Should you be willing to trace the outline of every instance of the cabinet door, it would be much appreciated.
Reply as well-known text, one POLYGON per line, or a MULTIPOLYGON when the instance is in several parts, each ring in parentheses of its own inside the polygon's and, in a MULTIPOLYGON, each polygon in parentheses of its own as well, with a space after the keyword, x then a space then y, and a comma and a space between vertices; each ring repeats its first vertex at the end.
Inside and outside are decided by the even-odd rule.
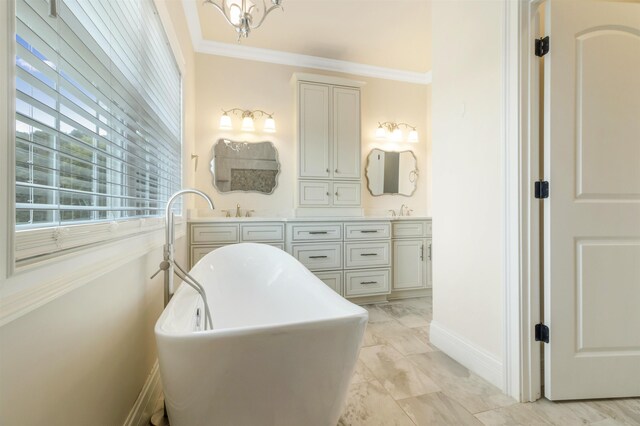
POLYGON ((427 286, 428 288, 432 288, 432 275, 433 277, 432 270, 432 260, 433 254, 432 239, 430 238, 426 240, 427 260, 426 264, 427 268, 427 286))
POLYGON ((361 206, 361 188, 360 183, 342 182, 333 182, 333 206, 361 206))
POLYGON ((299 181, 299 206, 330 206, 330 183, 323 181, 299 181))
POLYGON ((360 128, 360 94, 359 90, 339 87, 334 87, 332 100, 333 108, 333 177, 337 179, 359 179, 361 175, 360 167, 361 157, 360 128))
POLYGON ((301 83, 299 87, 299 144, 300 148, 299 155, 299 177, 327 178, 331 176, 330 161, 331 153, 330 149, 329 96, 329 87, 324 85, 301 83))
POLYGON ((416 239, 414 240, 393 240, 393 289, 398 290, 427 288, 427 243, 425 239, 416 239))

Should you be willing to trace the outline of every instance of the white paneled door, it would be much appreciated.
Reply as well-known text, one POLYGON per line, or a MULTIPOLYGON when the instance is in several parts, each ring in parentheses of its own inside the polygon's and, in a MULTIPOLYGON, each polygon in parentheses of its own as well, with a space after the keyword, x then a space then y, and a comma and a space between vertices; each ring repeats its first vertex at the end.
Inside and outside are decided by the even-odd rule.
POLYGON ((640 4, 636 2, 548 0, 547 5, 547 31, 550 37, 550 51, 545 58, 545 175, 550 184, 550 198, 544 201, 544 309, 545 323, 550 327, 550 342, 545 347, 545 396, 551 400, 640 396, 640 4))

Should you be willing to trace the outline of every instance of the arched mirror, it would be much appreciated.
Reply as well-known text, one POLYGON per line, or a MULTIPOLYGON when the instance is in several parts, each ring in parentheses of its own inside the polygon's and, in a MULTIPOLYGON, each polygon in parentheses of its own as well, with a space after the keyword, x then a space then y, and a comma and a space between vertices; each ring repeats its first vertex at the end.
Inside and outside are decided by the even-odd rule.
POLYGON ((388 194, 410 196, 415 192, 416 184, 419 174, 417 166, 417 159, 412 151, 394 152, 396 151, 384 151, 380 149, 374 149, 369 153, 366 171, 366 175, 368 183, 368 188, 372 196, 379 196, 388 194))
POLYGON ((260 142, 256 143, 232 141, 228 139, 219 139, 213 147, 211 166, 214 187, 220 192, 224 193, 237 191, 270 194, 275 190, 280 169, 277 150, 272 142, 260 142))

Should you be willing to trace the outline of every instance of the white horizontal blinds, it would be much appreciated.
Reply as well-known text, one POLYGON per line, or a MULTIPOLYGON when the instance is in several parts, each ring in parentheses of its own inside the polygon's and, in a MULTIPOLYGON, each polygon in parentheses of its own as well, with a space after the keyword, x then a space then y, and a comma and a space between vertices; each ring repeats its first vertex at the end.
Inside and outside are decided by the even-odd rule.
POLYGON ((152 0, 56 0, 58 16, 49 17, 49 0, 16 0, 16 223, 19 237, 22 230, 55 226, 161 215, 168 196, 181 186, 181 77, 152 0))

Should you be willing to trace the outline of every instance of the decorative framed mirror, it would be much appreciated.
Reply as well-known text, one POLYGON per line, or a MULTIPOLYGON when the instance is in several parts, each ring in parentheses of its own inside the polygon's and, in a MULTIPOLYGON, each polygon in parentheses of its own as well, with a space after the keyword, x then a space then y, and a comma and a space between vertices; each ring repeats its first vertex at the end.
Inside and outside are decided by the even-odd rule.
POLYGON ((272 194, 277 186, 280 167, 278 152, 273 143, 268 141, 255 143, 234 141, 227 139, 219 139, 215 144, 212 150, 212 159, 210 165, 210 169, 213 176, 213 185, 220 193, 237 192, 255 192, 265 194, 272 194))
POLYGON ((365 169, 369 191, 373 196, 392 195, 396 195, 411 196, 415 192, 419 173, 417 166, 417 159, 412 151, 404 151, 400 152, 390 151, 386 151, 379 149, 374 149, 369 153, 366 171, 365 169))

